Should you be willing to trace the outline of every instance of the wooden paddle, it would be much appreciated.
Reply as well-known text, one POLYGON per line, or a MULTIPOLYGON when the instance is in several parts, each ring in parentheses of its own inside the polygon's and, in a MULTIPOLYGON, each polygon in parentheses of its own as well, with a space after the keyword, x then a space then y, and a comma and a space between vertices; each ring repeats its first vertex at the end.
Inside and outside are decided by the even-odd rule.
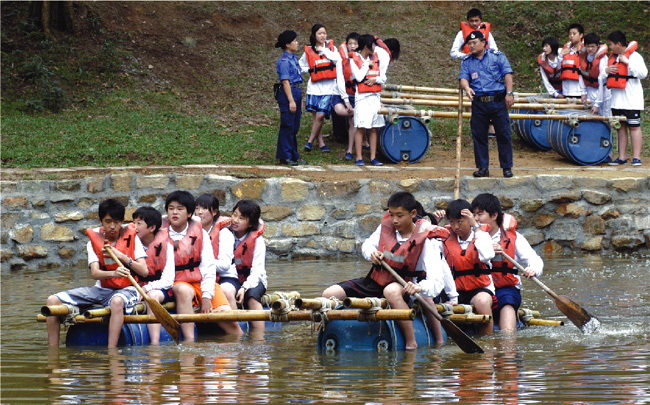
POLYGON ((457 166, 455 175, 454 198, 455 200, 459 199, 460 179, 461 156, 461 152, 462 146, 461 147, 462 133, 462 124, 463 116, 462 112, 463 108, 463 91, 459 81, 458 111, 458 129, 456 143, 456 156, 457 166))
MULTIPOLYGON (((130 274, 127 275, 130 282, 142 296, 152 311, 155 317, 167 331, 177 345, 179 342, 180 325, 158 301, 149 297, 146 293, 130 274)), ((116 256, 111 249, 105 246, 105 249, 114 261, 120 265, 122 265, 121 261, 116 256)))
MULTIPOLYGON (((466 353, 484 353, 483 349, 456 325, 450 320, 441 316, 436 309, 428 303, 425 299, 421 297, 417 292, 414 296, 421 305, 432 314, 435 318, 439 320, 448 336, 466 353)), ((407 285, 406 284, 405 280, 396 273, 386 262, 382 260, 381 265, 403 286, 407 285)))
MULTIPOLYGON (((584 309, 568 297, 564 296, 559 296, 534 276, 529 278, 533 281, 551 296, 554 298, 557 308, 575 325, 584 333, 591 333, 598 329, 600 323, 597 318, 593 317, 584 309)), ((510 257, 503 251, 501 255, 508 261, 517 267, 521 271, 525 270, 523 266, 510 257)))

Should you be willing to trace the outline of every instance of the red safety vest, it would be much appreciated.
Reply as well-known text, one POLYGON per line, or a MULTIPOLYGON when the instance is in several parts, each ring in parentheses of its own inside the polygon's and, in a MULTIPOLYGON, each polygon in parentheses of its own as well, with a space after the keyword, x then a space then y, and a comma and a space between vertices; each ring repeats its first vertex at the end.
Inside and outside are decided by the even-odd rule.
POLYGON ((186 235, 180 241, 175 241, 170 238, 168 240, 174 246, 175 268, 175 281, 182 281, 190 283, 199 282, 202 280, 202 275, 198 267, 201 262, 201 255, 203 240, 203 229, 200 221, 190 219, 188 223, 188 227, 186 235))
POLYGON ((551 85, 557 90, 562 90, 562 82, 560 78, 560 71, 561 73, 560 63, 556 68, 551 67, 544 53, 541 53, 538 57, 538 61, 551 85))
MULTIPOLYGON (((561 80, 579 80, 580 70, 580 53, 583 48, 583 43, 581 43, 577 51, 573 51, 563 56, 561 72, 560 76, 561 80)), ((571 49, 571 42, 569 42, 564 45, 564 49, 571 49)))
POLYGON ((250 232, 240 244, 235 248, 233 261, 236 267, 238 275, 238 279, 243 283, 249 277, 253 261, 254 253, 254 249, 257 238, 263 235, 265 228, 264 222, 260 218, 260 224, 257 230, 250 232))
POLYGON ((390 50, 383 40, 375 36, 376 44, 378 46, 385 50, 388 53, 389 57, 389 61, 392 61, 392 54, 390 50))
MULTIPOLYGON (((495 288, 509 287, 513 287, 517 285, 519 280, 514 276, 518 273, 518 269, 512 264, 500 256, 502 255, 497 255, 492 261, 492 271, 491 275, 495 288)), ((506 254, 512 258, 515 258, 516 230, 517 222, 515 218, 508 214, 503 214, 503 222, 500 229, 500 243, 506 254)))
MULTIPOLYGON (((619 55, 615 54, 614 55, 612 51, 609 56, 608 61, 608 66, 618 64, 618 71, 615 73, 609 74, 607 78, 607 87, 611 89, 614 88, 621 89, 625 89, 628 79, 634 78, 636 77, 627 75, 628 71, 628 65, 624 63, 618 63, 619 55)), ((629 59, 630 55, 637 49, 637 41, 630 41, 623 55, 629 59)))
MULTIPOLYGON (((408 240, 400 244, 397 241, 395 231, 387 211, 382 220, 380 238, 378 246, 378 250, 384 254, 384 261, 389 265, 407 281, 424 279, 427 275, 422 271, 414 271, 423 249, 426 239, 435 237, 445 239, 449 236, 449 232, 445 229, 431 224, 423 219, 416 220, 414 231, 408 240)), ((373 266, 369 275, 371 279, 377 282, 382 287, 396 281, 392 275, 386 270, 379 266, 373 266)))
POLYGON ((346 93, 351 96, 355 96, 355 82, 354 82, 350 65, 350 60, 353 56, 353 53, 348 51, 346 42, 343 42, 339 48, 339 52, 341 56, 342 60, 342 66, 343 74, 345 81, 345 85, 346 93))
MULTIPOLYGON (((490 23, 484 22, 479 25, 478 31, 481 31, 484 35, 486 43, 486 47, 489 48, 488 41, 491 26, 490 23)), ((475 31, 467 22, 461 20, 460 27, 463 37, 463 41, 471 32, 475 31)), ((465 44, 463 48, 463 53, 469 53, 469 47, 465 44)))
MULTIPOLYGON (((367 79, 379 77, 380 73, 379 62, 378 54, 374 53, 370 57, 370 61, 369 70, 363 80, 367 79)), ((357 92, 362 93, 377 93, 382 91, 382 85, 376 83, 370 86, 363 83, 363 81, 357 84, 357 92)), ((359 69, 364 64, 359 52, 355 52, 353 56, 354 61, 359 69)))
MULTIPOLYGON (((486 288, 490 286, 491 281, 489 276, 490 272, 485 263, 480 261, 478 252, 473 240, 465 250, 462 249, 458 241, 458 237, 448 224, 445 228, 449 230, 450 234, 449 238, 444 242, 445 250, 445 256, 453 275, 458 292, 469 291, 480 288, 486 288)), ((487 232, 490 226, 485 225, 481 225, 481 229, 487 232)))
POLYGON ((152 281, 159 280, 161 277, 163 269, 165 268, 167 255, 167 250, 169 242, 168 235, 168 229, 159 228, 147 250, 147 255, 146 262, 148 270, 148 276, 140 279, 140 284, 144 285, 152 281))
MULTIPOLYGON (((106 264, 104 256, 105 236, 104 228, 100 227, 98 232, 92 229, 87 229, 86 232, 90 239, 94 251, 99 261, 100 269, 106 271, 111 271, 118 268, 120 264, 114 263, 106 264)), ((131 258, 134 258, 136 233, 135 226, 130 227, 122 227, 117 243, 114 247, 131 258)), ((131 285, 130 281, 125 277, 115 277, 107 279, 101 280, 101 287, 106 288, 121 289, 131 285)), ((138 280, 137 275, 132 272, 134 279, 138 280)))
POLYGON ((595 53, 593 61, 589 62, 587 59, 588 54, 585 52, 581 54, 580 59, 580 72, 582 75, 585 86, 595 88, 599 88, 598 82, 598 78, 600 71, 599 67, 601 59, 607 54, 608 48, 606 44, 600 44, 597 52, 595 53))
MULTIPOLYGON (((310 45, 305 45, 305 51, 306 55, 312 82, 314 82, 326 79, 336 79, 336 67, 334 62, 328 59, 325 55, 317 53, 310 45)), ((336 51, 332 39, 325 44, 325 47, 334 52, 336 51)))
POLYGON ((211 230, 210 230, 209 234, 211 241, 215 258, 218 258, 219 252, 219 236, 221 229, 230 225, 231 221, 231 217, 220 216, 217 220, 213 225, 211 230))

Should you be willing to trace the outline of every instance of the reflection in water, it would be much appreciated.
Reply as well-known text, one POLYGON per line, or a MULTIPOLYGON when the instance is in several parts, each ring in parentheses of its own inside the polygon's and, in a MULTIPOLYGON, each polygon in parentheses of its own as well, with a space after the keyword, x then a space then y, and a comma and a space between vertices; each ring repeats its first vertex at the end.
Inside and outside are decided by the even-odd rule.
MULTIPOLYGON (((476 339, 487 352, 482 355, 466 355, 450 342, 438 349, 422 348, 415 352, 360 352, 318 353, 315 336, 308 323, 297 323, 238 339, 207 337, 191 343, 143 347, 102 348, 47 348, 45 327, 32 319, 45 296, 53 289, 62 289, 59 271, 45 271, 35 276, 27 272, 2 274, 2 402, 63 403, 277 403, 296 402, 471 403, 515 404, 536 403, 650 403, 650 315, 647 310, 649 261, 644 257, 584 255, 575 257, 547 257, 544 281, 558 293, 567 295, 600 319, 603 325, 596 334, 584 335, 568 321, 565 327, 531 327, 511 335, 498 333, 476 339), (34 296, 36 302, 25 304, 29 320, 20 312, 10 311, 27 296, 34 296)), ((309 298, 318 296, 324 288, 339 280, 363 275, 368 271, 364 263, 340 262, 334 267, 325 262, 269 262, 269 274, 281 274, 284 283, 309 298)), ((545 318, 566 320, 550 297, 532 283, 524 282, 524 306, 539 310, 545 318)), ((271 284, 269 291, 287 289, 271 284)), ((83 276, 74 283, 84 283, 83 276)))

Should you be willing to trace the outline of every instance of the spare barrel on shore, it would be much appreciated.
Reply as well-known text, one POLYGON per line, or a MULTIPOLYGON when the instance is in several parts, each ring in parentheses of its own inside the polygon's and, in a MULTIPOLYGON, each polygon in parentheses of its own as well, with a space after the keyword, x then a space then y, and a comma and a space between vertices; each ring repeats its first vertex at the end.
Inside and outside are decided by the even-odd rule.
POLYGON ((420 119, 415 117, 403 116, 395 117, 395 123, 389 115, 385 126, 378 135, 379 150, 382 155, 392 162, 396 163, 403 162, 414 163, 420 160, 427 153, 430 143, 430 133, 425 123, 420 119))
MULTIPOLYGON (((514 132, 528 143, 533 146, 543 151, 550 151, 552 149, 548 142, 548 128, 550 120, 536 119, 525 119, 523 120, 512 120, 512 127, 514 132)), ((541 113, 533 110, 520 109, 522 110, 512 110, 512 114, 539 114, 541 113)))
POLYGON ((564 110, 558 112, 559 114, 568 115, 569 120, 557 121, 550 121, 548 125, 548 142, 552 149, 564 157, 580 165, 595 165, 605 161, 612 149, 612 139, 611 130, 609 124, 603 121, 593 121, 579 120, 570 116, 576 116, 580 114, 584 115, 584 111, 572 110, 564 110))

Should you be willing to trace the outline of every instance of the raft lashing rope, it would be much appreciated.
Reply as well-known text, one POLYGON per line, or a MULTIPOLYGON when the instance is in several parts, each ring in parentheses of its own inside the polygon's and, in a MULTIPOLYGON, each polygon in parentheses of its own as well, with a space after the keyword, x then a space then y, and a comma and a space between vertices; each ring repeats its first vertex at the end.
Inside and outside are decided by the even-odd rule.
MULTIPOLYGON (((627 121, 624 116, 606 116, 594 115, 585 109, 590 108, 590 101, 585 106, 576 98, 554 99, 548 93, 527 93, 514 93, 515 102, 510 113, 512 131, 525 141, 541 151, 553 150, 573 163, 579 165, 596 165, 605 161, 611 152, 613 144, 613 131, 620 127, 620 123, 627 121)), ((382 106, 378 113, 386 115, 387 123, 379 137, 380 143, 380 151, 390 160, 396 163, 405 161, 413 164, 422 157, 428 148, 430 135, 427 129, 425 136, 421 131, 402 135, 403 123, 409 116, 408 128, 415 127, 415 120, 427 125, 434 118, 458 118, 458 111, 440 111, 419 109, 415 106, 426 106, 453 107, 458 105, 458 93, 458 89, 439 88, 399 85, 386 85, 381 95, 382 106), (388 153, 384 153, 383 143, 391 146, 388 153), (399 148, 409 150, 400 157, 399 148), (414 145, 418 146, 416 152, 412 150, 414 145), (419 145, 426 142, 426 148, 419 145)), ((465 97, 463 102, 466 107, 471 105, 469 99, 465 97)), ((465 112, 463 118, 471 119, 471 113, 465 112)))

